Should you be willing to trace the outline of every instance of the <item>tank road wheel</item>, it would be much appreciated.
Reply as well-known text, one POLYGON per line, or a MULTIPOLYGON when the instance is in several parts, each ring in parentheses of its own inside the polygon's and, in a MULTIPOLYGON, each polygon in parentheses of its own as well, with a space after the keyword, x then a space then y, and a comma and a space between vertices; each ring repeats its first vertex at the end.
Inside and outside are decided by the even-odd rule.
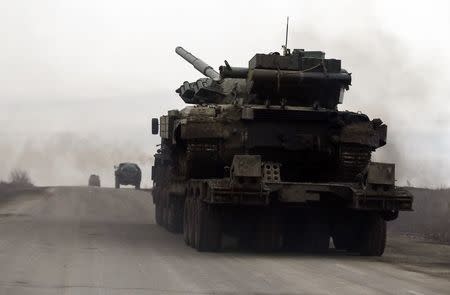
POLYGON ((386 222, 379 214, 375 213, 367 216, 362 220, 364 220, 362 228, 359 251, 360 255, 367 256, 381 256, 384 252, 385 247, 386 243, 386 222))
POLYGON ((198 251, 216 251, 220 249, 221 243, 221 235, 222 235, 220 223, 220 216, 217 208, 211 206, 202 201, 199 197, 196 200, 196 232, 195 238, 196 236, 195 246, 198 251))
POLYGON ((304 232, 301 238, 300 245, 301 250, 311 253, 322 253, 327 251, 329 247, 330 237, 330 233, 328 220, 326 217, 326 215, 319 211, 307 212, 306 216, 304 232))
POLYGON ((279 250, 282 246, 281 221, 280 213, 276 210, 267 209, 260 213, 256 224, 256 229, 254 243, 254 248, 258 251, 264 252, 275 251, 279 250))

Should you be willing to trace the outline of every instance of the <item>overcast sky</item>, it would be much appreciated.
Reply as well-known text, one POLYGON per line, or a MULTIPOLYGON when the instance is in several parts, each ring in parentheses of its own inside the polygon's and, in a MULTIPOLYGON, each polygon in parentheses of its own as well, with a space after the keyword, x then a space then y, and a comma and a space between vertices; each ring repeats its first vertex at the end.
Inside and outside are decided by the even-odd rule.
POLYGON ((328 57, 343 59, 343 67, 353 73, 353 84, 340 108, 366 112, 372 117, 380 117, 389 125, 388 146, 376 154, 376 160, 396 162, 399 185, 409 180, 415 186, 450 186, 450 57, 450 6, 448 1, 181 1, 129 1, 0 0, 0 179, 7 179, 10 170, 16 168, 27 169, 37 184, 85 184, 90 173, 98 173, 106 185, 112 185, 112 165, 120 160, 135 161, 144 166, 144 185, 150 185, 149 172, 158 137, 150 135, 150 118, 158 116, 170 109, 184 107, 174 90, 184 81, 197 79, 201 75, 174 53, 174 47, 181 45, 216 68, 226 59, 233 65, 245 66, 254 53, 278 51, 284 41, 285 17, 290 15, 289 47, 325 51, 328 57))

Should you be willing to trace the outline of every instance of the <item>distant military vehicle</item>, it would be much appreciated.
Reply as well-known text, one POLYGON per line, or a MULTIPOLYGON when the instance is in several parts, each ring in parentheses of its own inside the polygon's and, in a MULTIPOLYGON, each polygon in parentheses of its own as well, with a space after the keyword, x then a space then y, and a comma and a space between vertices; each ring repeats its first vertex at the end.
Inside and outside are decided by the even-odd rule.
POLYGON ((225 60, 225 66, 220 67, 220 73, 182 48, 177 46, 176 52, 207 77, 192 83, 184 82, 176 91, 186 104, 194 104, 181 110, 171 110, 159 119, 152 119, 152 133, 161 135, 161 145, 156 154, 152 174, 156 221, 171 231, 184 233, 184 239, 187 244, 201 251, 214 251, 220 249, 223 234, 236 236, 241 245, 263 250, 293 249, 315 252, 327 251, 331 236, 336 248, 371 256, 383 255, 386 241, 386 221, 397 218, 399 210, 412 210, 413 196, 404 189, 395 187, 395 164, 371 162, 371 153, 386 144, 387 126, 379 119, 370 120, 368 116, 359 112, 339 111, 337 105, 343 102, 344 93, 351 85, 351 74, 341 67, 341 60, 325 58, 325 52, 299 49, 290 50, 285 47, 284 53, 257 54, 249 61, 248 68, 231 67, 225 60))
POLYGON ((136 189, 140 189, 141 177, 141 170, 137 164, 125 162, 126 163, 121 163, 117 166, 115 166, 115 188, 120 188, 120 185, 131 185, 135 186, 136 189))
POLYGON ((89 176, 88 185, 91 186, 96 186, 100 187, 101 183, 100 182, 100 177, 97 175, 93 174, 89 176))

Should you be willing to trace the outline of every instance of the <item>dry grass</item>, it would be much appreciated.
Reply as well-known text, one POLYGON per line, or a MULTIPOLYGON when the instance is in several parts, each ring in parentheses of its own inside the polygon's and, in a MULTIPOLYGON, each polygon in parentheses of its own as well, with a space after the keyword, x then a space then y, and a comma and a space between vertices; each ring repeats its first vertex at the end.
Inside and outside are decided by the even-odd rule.
POLYGON ((21 187, 32 187, 33 185, 30 178, 28 173, 26 171, 17 169, 15 170, 13 170, 10 174, 10 184, 14 186, 21 187))
POLYGON ((1 197, 14 195, 21 192, 31 190, 35 188, 28 173, 23 170, 16 169, 11 172, 9 178, 9 182, 0 181, 0 195, 1 197))

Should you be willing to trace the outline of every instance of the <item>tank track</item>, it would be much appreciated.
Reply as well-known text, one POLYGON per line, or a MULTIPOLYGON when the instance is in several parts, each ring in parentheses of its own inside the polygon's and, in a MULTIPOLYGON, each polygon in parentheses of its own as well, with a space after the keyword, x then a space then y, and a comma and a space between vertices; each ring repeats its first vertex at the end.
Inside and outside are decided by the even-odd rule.
POLYGON ((365 146, 355 145, 351 145, 347 144, 345 145, 341 145, 338 163, 338 180, 346 182, 354 182, 358 180, 358 174, 362 172, 366 168, 369 163, 371 159, 371 149, 365 146))

